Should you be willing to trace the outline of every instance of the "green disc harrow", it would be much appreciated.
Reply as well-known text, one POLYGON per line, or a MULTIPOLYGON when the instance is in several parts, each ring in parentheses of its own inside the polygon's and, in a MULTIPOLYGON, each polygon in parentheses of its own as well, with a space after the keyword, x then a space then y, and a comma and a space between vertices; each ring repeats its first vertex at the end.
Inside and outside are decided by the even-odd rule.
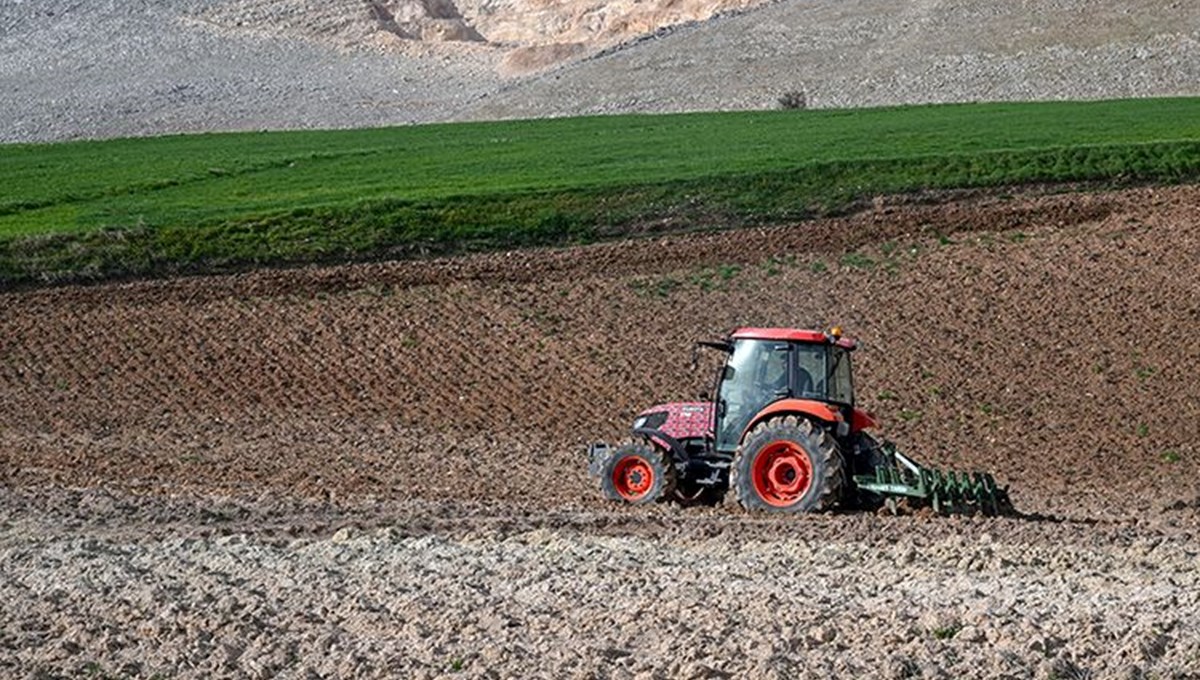
POLYGON ((982 472, 968 472, 942 471, 920 465, 902 453, 890 442, 884 442, 879 446, 885 463, 877 466, 873 474, 854 476, 854 483, 861 490, 878 494, 885 499, 885 505, 895 513, 902 504, 908 506, 927 506, 937 514, 974 514, 990 516, 1010 515, 1015 513, 1009 497, 1007 487, 999 487, 992 475, 982 472))

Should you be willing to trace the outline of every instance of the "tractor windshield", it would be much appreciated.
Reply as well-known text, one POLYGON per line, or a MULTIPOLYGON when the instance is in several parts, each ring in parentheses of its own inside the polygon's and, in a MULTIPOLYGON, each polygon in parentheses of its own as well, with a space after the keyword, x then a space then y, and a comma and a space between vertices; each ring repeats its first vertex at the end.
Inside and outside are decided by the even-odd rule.
POLYGON ((769 403, 789 394, 788 373, 789 343, 759 340, 740 340, 735 343, 734 349, 726 364, 719 389, 717 450, 730 451, 736 449, 743 430, 755 414, 769 403))

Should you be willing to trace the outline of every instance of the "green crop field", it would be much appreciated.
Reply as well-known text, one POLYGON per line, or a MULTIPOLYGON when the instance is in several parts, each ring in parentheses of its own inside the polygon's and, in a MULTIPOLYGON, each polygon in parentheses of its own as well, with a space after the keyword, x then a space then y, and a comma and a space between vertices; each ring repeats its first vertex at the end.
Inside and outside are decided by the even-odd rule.
POLYGON ((1200 178, 1200 98, 1089 102, 951 105, 849 110, 778 111, 606 117, 437 125, 346 131, 234 133, 0 147, 0 283, 10 284, 232 269, 263 264, 398 257, 528 245, 584 242, 660 224, 673 229, 728 227, 786 221, 837 212, 873 195, 918 190, 1016 185, 1032 182, 1184 182, 1200 178))

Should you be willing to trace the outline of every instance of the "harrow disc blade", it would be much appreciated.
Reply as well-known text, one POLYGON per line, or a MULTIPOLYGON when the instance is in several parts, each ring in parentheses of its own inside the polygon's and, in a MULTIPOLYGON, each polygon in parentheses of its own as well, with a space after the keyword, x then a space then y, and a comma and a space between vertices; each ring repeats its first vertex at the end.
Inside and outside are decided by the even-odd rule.
POLYGON ((938 515, 966 515, 1003 516, 1017 514, 1008 495, 1007 487, 1000 487, 991 474, 978 471, 969 472, 947 471, 920 465, 896 449, 893 443, 886 442, 879 446, 886 462, 876 467, 873 474, 855 476, 853 480, 860 490, 878 494, 886 499, 885 506, 896 513, 900 507, 911 508, 927 507, 938 515))

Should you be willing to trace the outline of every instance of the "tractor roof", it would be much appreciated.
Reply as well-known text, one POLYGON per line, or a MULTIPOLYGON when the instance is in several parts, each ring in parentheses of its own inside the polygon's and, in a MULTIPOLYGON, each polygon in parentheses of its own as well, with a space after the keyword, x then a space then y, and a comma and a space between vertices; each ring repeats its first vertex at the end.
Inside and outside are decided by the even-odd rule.
POLYGON ((825 332, 812 330, 781 328, 740 328, 733 331, 730 335, 730 339, 752 339, 816 343, 830 343, 851 350, 856 347, 856 343, 853 339, 835 336, 825 332))

